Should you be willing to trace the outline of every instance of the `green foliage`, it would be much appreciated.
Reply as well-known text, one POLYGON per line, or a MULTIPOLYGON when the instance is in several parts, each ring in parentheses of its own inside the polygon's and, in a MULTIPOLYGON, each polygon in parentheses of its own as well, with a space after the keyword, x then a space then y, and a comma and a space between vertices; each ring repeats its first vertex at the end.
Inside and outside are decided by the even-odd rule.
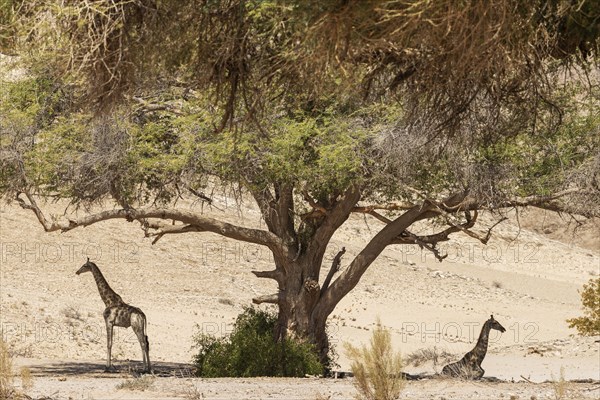
MULTIPOLYGON (((552 123, 552 114, 540 111, 535 129, 529 126, 521 126, 514 135, 507 136, 487 134, 483 136, 476 146, 468 151, 466 157, 457 157, 456 152, 450 152, 447 162, 453 174, 444 176, 443 181, 461 181, 481 198, 490 199, 549 195, 571 188, 589 189, 590 193, 597 192, 597 162, 593 161, 600 147, 600 114, 597 100, 584 91, 576 84, 570 84, 563 88, 565 92, 556 96, 563 111, 561 124, 552 123)), ((572 211, 585 215, 593 215, 589 211, 597 207, 589 200, 573 206, 572 211)))
POLYGON ((2 0, 0 3, 0 53, 5 54, 10 53, 15 44, 15 30, 13 26, 15 1, 11 0, 2 0))
POLYGON ((587 336, 600 335, 600 278, 592 279, 583 286, 583 290, 581 293, 582 303, 584 310, 584 316, 567 320, 570 328, 576 328, 579 334, 587 336))
POLYGON ((26 166, 32 183, 38 186, 43 187, 50 192, 62 192, 65 197, 75 195, 68 188, 76 167, 85 151, 89 149, 92 142, 91 132, 87 127, 88 118, 84 115, 76 115, 69 117, 61 117, 51 126, 38 133, 35 146, 26 156, 26 166))
MULTIPOLYGON (((377 5, 369 2, 342 9, 333 1, 307 5, 294 2, 254 1, 134 2, 68 1, 59 6, 36 0, 19 9, 15 25, 30 36, 17 48, 31 78, 1 87, 0 121, 2 150, 20 143, 16 153, 25 160, 27 179, 37 190, 78 200, 99 200, 108 194, 124 202, 170 202, 182 188, 202 186, 209 175, 256 192, 275 191, 274 186, 293 185, 295 194, 307 194, 325 207, 350 185, 360 187, 364 201, 414 200, 406 186, 434 196, 468 187, 474 193, 486 191, 487 199, 545 194, 561 190, 597 148, 598 106, 582 111, 573 105, 587 100, 585 94, 565 84, 555 92, 554 63, 541 62, 550 87, 537 87, 527 71, 521 78, 521 55, 538 36, 530 35, 529 19, 520 20, 539 5, 529 5, 516 15, 510 2, 501 2, 497 8, 481 3, 453 13, 433 2, 417 2, 414 14, 398 4, 377 5), (83 111, 88 104, 118 98, 122 108, 110 109, 111 118, 83 111), (465 35, 480 38, 467 54, 456 50, 465 45, 465 35), (557 110, 564 110, 563 127, 555 130, 557 110), (499 27, 495 15, 504 11, 511 16, 499 27), (421 22, 427 16, 441 23, 431 26, 421 22), (138 101, 120 99, 119 93, 128 93, 138 101), (480 43, 482 37, 493 37, 492 43, 480 43), (534 97, 519 97, 531 89, 534 97), (419 65, 418 71, 410 72, 410 65, 419 65), (405 85, 407 92, 391 90, 405 85), (452 42, 442 32, 460 40, 452 42), (152 102, 153 112, 143 108, 152 102), (456 68, 459 60, 467 69, 456 68), (468 68, 483 68, 470 74, 468 68), (482 45, 486 52, 473 50, 482 45)), ((15 189, 19 170, 14 161, 1 164, 0 191, 15 189)), ((561 9, 558 17, 589 24, 583 15, 598 8, 587 0, 581 9, 561 9)), ((558 23, 542 12, 546 28, 551 32, 558 23)), ((595 31, 576 40, 592 41, 598 35, 595 31)), ((306 203, 294 208, 302 212, 306 203)))
POLYGON ((303 115, 292 118, 278 118, 270 127, 268 135, 254 131, 240 132, 228 130, 218 134, 208 131, 203 135, 197 149, 202 165, 205 170, 228 180, 239 181, 261 188, 273 182, 301 186, 312 193, 317 199, 343 190, 353 184, 360 184, 364 172, 366 144, 368 136, 364 129, 352 126, 352 120, 327 115, 315 117, 303 115))
POLYGON ((201 333, 197 334, 194 338, 195 347, 200 351, 194 356, 193 362, 197 369, 197 375, 205 377, 231 377, 276 376, 303 377, 307 374, 312 375, 319 375, 323 374, 323 368, 318 359, 314 346, 306 342, 289 338, 279 343, 275 342, 273 338, 277 318, 274 314, 252 308, 246 308, 243 313, 238 316, 232 332, 228 337, 219 338, 201 333))
POLYGON ((391 343, 391 336, 389 330, 383 327, 379 318, 370 341, 370 348, 364 345, 360 348, 355 347, 346 342, 345 346, 348 357, 352 360, 351 368, 355 378, 354 384, 358 391, 357 399, 372 400, 391 400, 399 398, 401 390, 404 386, 404 382, 402 378, 402 361, 400 353, 394 353, 391 343))
POLYGON ((15 82, 2 82, 0 90, 0 98, 3 100, 0 103, 0 120, 3 124, 9 121, 24 129, 34 126, 42 126, 48 123, 52 114, 54 114, 59 106, 60 100, 60 95, 57 91, 53 90, 53 82, 45 76, 38 76, 37 77, 20 79, 15 82))
POLYGON ((1 80, 0 85, 0 150, 7 156, 0 158, 0 195, 23 186, 23 182, 20 173, 21 167, 19 163, 35 142, 35 137, 38 130, 48 126, 60 107, 60 96, 53 89, 52 81, 44 77, 29 78, 17 77, 13 80, 1 80))

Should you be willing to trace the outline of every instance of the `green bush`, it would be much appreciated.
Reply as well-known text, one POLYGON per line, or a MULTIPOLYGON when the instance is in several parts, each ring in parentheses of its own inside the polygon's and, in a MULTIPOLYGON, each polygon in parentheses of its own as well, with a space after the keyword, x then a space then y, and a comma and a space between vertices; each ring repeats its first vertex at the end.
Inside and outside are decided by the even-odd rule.
POLYGON ((193 358, 193 362, 197 369, 196 374, 203 377, 238 377, 271 376, 302 377, 306 375, 321 375, 324 371, 324 367, 319 361, 315 347, 311 344, 302 340, 287 339, 278 343, 274 341, 273 334, 277 318, 275 314, 249 307, 237 318, 232 332, 229 336, 220 338, 202 333, 195 334, 194 345, 199 351, 193 358))
POLYGON ((584 284, 581 294, 583 308, 585 316, 576 318, 568 319, 569 327, 578 329, 579 334, 589 336, 600 335, 600 278, 592 279, 586 284, 584 284))

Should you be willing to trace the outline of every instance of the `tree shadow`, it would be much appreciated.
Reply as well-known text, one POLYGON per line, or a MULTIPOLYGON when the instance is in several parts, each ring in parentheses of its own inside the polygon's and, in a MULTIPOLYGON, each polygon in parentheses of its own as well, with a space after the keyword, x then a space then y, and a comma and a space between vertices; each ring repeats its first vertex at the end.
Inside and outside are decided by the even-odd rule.
MULTIPOLYGON (((55 376, 59 377, 78 376, 111 378, 109 377, 121 378, 124 376, 136 376, 145 375, 143 363, 136 361, 129 361, 129 360, 113 362, 114 370, 105 372, 105 362, 81 361, 67 361, 55 360, 28 365, 25 366, 31 371, 32 376, 55 376)), ((194 377, 195 368, 192 364, 165 362, 154 362, 152 365, 152 375, 163 377, 172 377, 185 378, 194 377)))

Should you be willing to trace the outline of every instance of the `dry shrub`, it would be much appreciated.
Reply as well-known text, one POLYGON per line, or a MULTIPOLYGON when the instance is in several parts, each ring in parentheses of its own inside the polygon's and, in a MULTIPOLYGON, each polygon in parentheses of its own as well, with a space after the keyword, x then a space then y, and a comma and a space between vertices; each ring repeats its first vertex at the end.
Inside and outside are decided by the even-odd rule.
POLYGON ((13 369, 12 358, 8 350, 8 346, 4 341, 2 337, 0 337, 0 400, 10 399, 14 398, 15 393, 13 385, 13 369))
POLYGON ((30 390, 33 386, 33 378, 30 369, 26 367, 22 367, 20 370, 21 384, 22 388, 26 391, 30 390))
POLYGON ((348 357, 352 360, 351 370, 354 375, 354 384, 358 391, 357 399, 374 400, 388 400, 397 399, 404 386, 401 370, 402 368, 402 361, 400 353, 394 353, 391 343, 391 336, 389 330, 383 327, 380 320, 378 319, 370 341, 370 348, 364 345, 360 348, 351 345, 346 342, 345 346, 348 357))
POLYGON ((560 372, 559 378, 557 381, 552 373, 552 383, 554 398, 556 400, 562 400, 566 396, 567 392, 567 383, 564 376, 564 367, 561 367, 560 372))
POLYGON ((407 365, 412 365, 417 367, 427 362, 432 361, 434 368, 440 365, 445 365, 450 361, 456 358, 456 356, 444 350, 440 350, 435 347, 432 348, 420 349, 412 353, 405 357, 405 361, 407 365))
POLYGON ((118 384, 116 387, 119 390, 127 390, 144 391, 150 389, 154 382, 154 377, 149 376, 137 377, 139 378, 128 379, 118 384))
MULTIPOLYGON (((0 336, 0 400, 12 400, 31 399, 21 391, 15 389, 14 385, 13 362, 12 356, 9 350, 8 344, 4 341, 2 336, 0 336)), ((33 380, 31 372, 28 368, 24 367, 20 370, 21 381, 23 390, 29 390, 33 385, 33 380)))

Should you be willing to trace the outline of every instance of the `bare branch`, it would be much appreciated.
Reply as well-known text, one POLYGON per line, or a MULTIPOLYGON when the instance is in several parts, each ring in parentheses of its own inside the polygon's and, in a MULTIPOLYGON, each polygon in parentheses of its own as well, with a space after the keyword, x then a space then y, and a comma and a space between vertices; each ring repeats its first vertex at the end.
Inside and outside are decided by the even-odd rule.
POLYGON ((365 213, 369 214, 373 211, 378 210, 385 210, 390 211, 403 210, 407 210, 415 206, 415 204, 410 202, 405 202, 401 203, 390 203, 382 205, 377 204, 364 206, 357 206, 352 209, 352 212, 361 213, 365 213))
POLYGON ((285 250, 279 238, 271 232, 234 225, 185 210, 158 208, 134 209, 118 209, 108 210, 74 219, 49 221, 38 206, 31 194, 25 193, 30 203, 27 203, 18 196, 17 200, 22 208, 32 210, 44 228, 46 232, 60 231, 66 232, 76 228, 88 226, 103 221, 114 219, 125 219, 130 222, 135 220, 149 224, 146 220, 150 218, 156 218, 164 220, 171 220, 183 223, 187 226, 176 226, 172 228, 156 224, 148 225, 162 230, 156 236, 161 236, 167 233, 200 232, 210 232, 234 239, 266 246, 275 252, 281 252, 285 250))
POLYGON ((194 232, 203 232, 197 226, 193 225, 168 225, 153 223, 147 223, 143 223, 144 227, 143 227, 146 237, 156 237, 152 242, 152 246, 166 234, 174 234, 194 232), (159 229, 155 232, 150 232, 149 229, 159 229))
POLYGON ((276 293, 275 294, 265 295, 263 295, 253 298, 252 301, 255 304, 261 304, 265 303, 274 304, 278 304, 279 300, 279 295, 280 294, 276 293))
POLYGON ((311 242, 311 246, 319 246, 326 245, 333 234, 347 219, 352 209, 360 198, 361 192, 357 187, 351 187, 346 190, 342 198, 335 203, 331 210, 326 211, 327 216, 322 225, 320 225, 311 242))
POLYGON ((183 115, 182 110, 169 103, 164 103, 160 104, 150 103, 143 99, 135 96, 131 98, 141 106, 138 109, 139 112, 146 113, 160 111, 168 111, 176 115, 183 115))
POLYGON ((273 279, 278 281, 281 279, 282 275, 281 271, 277 270, 265 271, 251 271, 256 277, 260 278, 264 278, 273 279))
POLYGON ((477 219, 477 212, 472 218, 469 212, 465 212, 466 218, 466 222, 459 225, 452 225, 443 231, 431 235, 421 236, 416 235, 406 230, 399 236, 392 241, 391 244, 418 244, 422 249, 426 249, 432 252, 437 259, 441 262, 448 255, 441 255, 437 247, 437 243, 450 240, 449 236, 453 233, 461 231, 465 232, 466 234, 479 240, 484 244, 487 244, 491 236, 492 231, 495 226, 507 219, 505 216, 490 227, 485 237, 483 237, 469 230, 470 228, 474 226, 477 219))
POLYGON ((344 255, 346 251, 345 247, 341 247, 343 248, 337 253, 332 262, 332 265, 328 274, 322 286, 321 291, 321 296, 328 287, 334 275, 337 271, 339 271, 342 256, 344 255))
POLYGON ((480 241, 484 244, 487 244, 491 236, 492 231, 494 227, 495 227, 502 222, 508 219, 508 217, 503 217, 494 224, 489 228, 487 233, 485 237, 480 241))
POLYGON ((392 220, 382 215, 375 211, 371 211, 367 213, 380 221, 386 224, 388 224, 392 222, 392 220))
POLYGON ((505 207, 524 207, 531 206, 552 211, 561 212, 569 212, 568 207, 565 206, 554 201, 567 196, 585 193, 584 191, 578 188, 571 188, 553 194, 541 196, 537 195, 508 200, 497 205, 494 205, 494 208, 505 207))
POLYGON ((188 187, 188 190, 195 196, 206 202, 210 205, 212 205, 213 200, 204 194, 204 193, 196 191, 196 190, 190 187, 188 187))
POLYGON ((423 240, 418 236, 408 231, 404 231, 403 235, 408 241, 412 241, 412 243, 417 244, 422 249, 426 249, 432 252, 436 258, 441 262, 448 256, 447 254, 443 255, 439 254, 439 250, 437 247, 437 242, 433 242, 431 243, 423 240))
POLYGON ((286 237, 287 240, 291 240, 296 234, 293 217, 294 209, 293 186, 285 183, 275 185, 275 202, 273 205, 273 209, 275 210, 278 229, 278 236, 282 237, 286 237))
POLYGON ((26 192, 25 195, 30 202, 28 205, 23 199, 19 198, 21 193, 17 193, 16 199, 20 206, 24 209, 32 210, 44 228, 46 232, 53 230, 53 223, 47 220, 41 210, 37 205, 34 198, 30 193, 26 192))
POLYGON ((307 190, 302 190, 303 199, 314 209, 309 212, 303 215, 302 218, 303 219, 313 218, 323 216, 328 214, 327 209, 313 199, 310 195, 307 190))

